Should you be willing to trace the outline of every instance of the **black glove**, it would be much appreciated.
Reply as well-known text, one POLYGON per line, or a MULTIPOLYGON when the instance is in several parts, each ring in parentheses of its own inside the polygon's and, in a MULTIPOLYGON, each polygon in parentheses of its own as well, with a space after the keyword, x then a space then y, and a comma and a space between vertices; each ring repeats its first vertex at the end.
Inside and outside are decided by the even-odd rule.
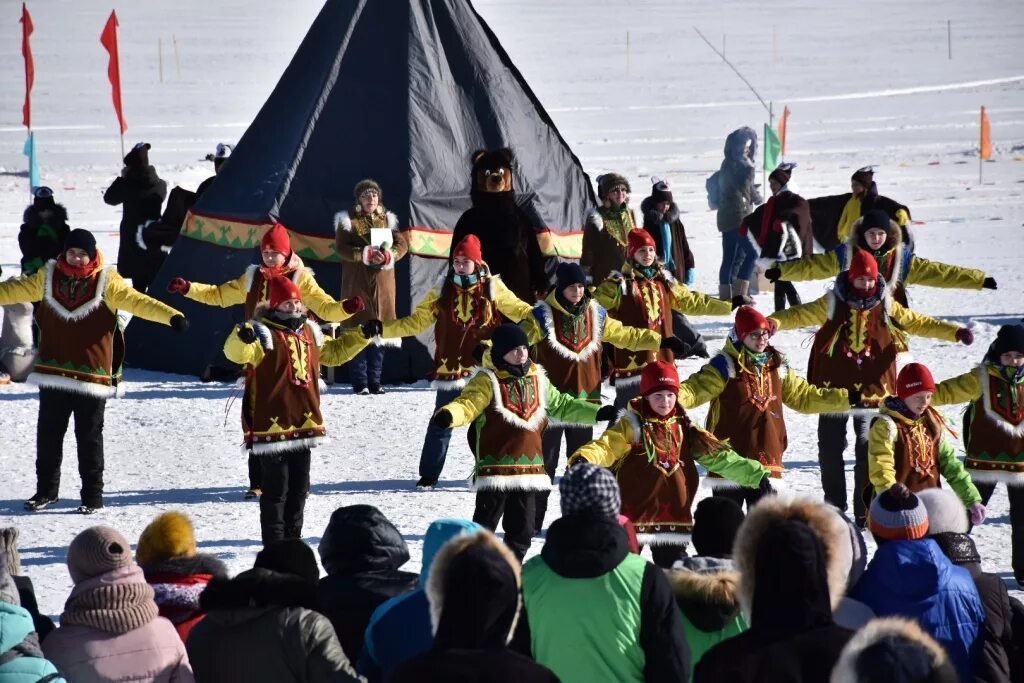
POLYGON ((764 475, 764 476, 759 483, 758 488, 759 492, 763 495, 774 495, 775 491, 771 484, 769 475, 764 475))
POLYGON ((367 339, 372 339, 382 334, 383 330, 382 321, 375 319, 368 321, 361 325, 361 331, 363 336, 367 339))
POLYGON ((660 345, 660 349, 667 349, 671 351, 676 359, 682 359, 688 357, 691 353, 691 347, 683 342, 678 338, 674 336, 667 336, 669 337, 664 337, 660 345))
POLYGON ((774 283, 778 281, 782 276, 781 269, 778 267, 771 267, 764 272, 765 276, 770 282, 774 283))
POLYGON ((453 422, 453 418, 450 412, 446 410, 441 410, 435 414, 431 421, 433 425, 444 430, 450 428, 453 422))
POLYGON ((851 407, 859 407, 861 403, 862 397, 862 391, 855 389, 849 389, 848 392, 848 396, 851 407))
POLYGON ((596 416, 597 422, 609 421, 615 418, 618 413, 618 408, 613 405, 603 405, 598 411, 596 416))
POLYGON ((170 320, 170 325, 173 330, 178 333, 183 333, 187 331, 189 327, 189 322, 185 316, 180 314, 176 314, 170 320))
POLYGON ((991 277, 985 277, 983 284, 983 288, 986 289, 997 290, 997 284, 995 279, 991 277))
POLYGON ((731 301, 732 307, 733 312, 740 307, 751 304, 751 300, 748 296, 737 295, 732 297, 731 301))
POLYGON ((247 344, 254 343, 257 339, 257 334, 252 326, 240 325, 236 329, 236 334, 241 341, 247 344))

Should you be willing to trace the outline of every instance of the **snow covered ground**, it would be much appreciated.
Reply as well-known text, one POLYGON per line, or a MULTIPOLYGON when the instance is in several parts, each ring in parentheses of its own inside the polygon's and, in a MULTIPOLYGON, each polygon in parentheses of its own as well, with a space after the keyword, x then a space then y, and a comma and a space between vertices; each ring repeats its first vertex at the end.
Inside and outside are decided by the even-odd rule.
MULTIPOLYGON (((977 338, 973 347, 914 339, 912 352, 941 378, 961 373, 979 361, 999 325, 1024 316, 1021 252, 1024 247, 1024 72, 1020 60, 1024 18, 1009 2, 861 2, 844 5, 783 0, 773 3, 569 1, 501 1, 476 3, 591 174, 617 169, 631 178, 637 207, 653 174, 671 181, 698 259, 698 288, 716 290, 719 244, 713 213, 706 210, 703 181, 718 166, 725 134, 743 124, 760 129, 767 112, 693 30, 700 28, 780 112, 784 104, 791 108, 788 159, 800 164, 793 179, 806 197, 843 192, 855 167, 876 163, 880 190, 912 207, 920 256, 983 269, 1000 282, 998 292, 912 288, 913 306, 921 312, 970 324, 977 338), (978 184, 978 107, 988 106, 996 152, 978 184), (947 58, 946 19, 952 20, 952 59, 947 58)), ((192 378, 129 370, 127 398, 109 403, 106 415, 106 509, 91 518, 75 515, 78 482, 73 435, 66 437, 62 505, 38 514, 23 514, 20 503, 33 492, 37 392, 24 384, 0 388, 0 524, 21 527, 23 565, 36 582, 42 612, 58 615, 71 584, 63 563, 70 538, 90 524, 111 524, 133 540, 158 511, 181 508, 194 518, 201 551, 219 554, 235 573, 249 566, 260 545, 257 504, 241 500, 246 476, 232 386, 202 384, 192 378)), ((153 162, 169 183, 194 188, 211 170, 201 159, 218 141, 235 142, 269 93, 322 3, 312 1, 180 0, 175 3, 128 3, 118 8, 128 141, 149 140, 153 162), (158 81, 158 37, 162 38, 164 83, 158 81), (178 46, 180 77, 175 69, 174 43, 178 46)), ((444 481, 433 492, 412 492, 420 445, 434 396, 423 382, 377 397, 357 397, 333 386, 323 401, 332 441, 315 451, 304 533, 314 546, 336 506, 367 502, 383 509, 409 541, 416 567, 424 529, 437 516, 471 516, 474 499, 465 482, 471 462, 462 431, 454 437, 444 481)), ((29 3, 36 25, 34 120, 44 180, 67 206, 74 226, 95 230, 106 253, 114 255, 120 210, 103 205, 100 194, 121 168, 104 53, 97 40, 111 4, 94 0, 36 0, 29 3)), ((28 197, 21 120, 23 75, 15 4, 8 3, 0 35, 0 259, 6 277, 18 273, 17 229, 28 197)), ((818 497, 815 418, 789 414, 788 486, 818 497)), ((1000 487, 992 501, 989 520, 975 532, 986 568, 1011 580, 1007 497, 1000 487)), ((808 330, 782 333, 775 341, 801 373, 806 369, 808 330)), ((729 323, 725 320, 699 319, 712 347, 721 343, 729 323)), ((805 300, 821 295, 826 282, 800 284, 805 300)), ((760 296, 759 307, 771 310, 770 294, 760 296)), ((700 363, 689 359, 682 371, 695 371, 700 363)), ((956 426, 960 409, 945 410, 956 426)))

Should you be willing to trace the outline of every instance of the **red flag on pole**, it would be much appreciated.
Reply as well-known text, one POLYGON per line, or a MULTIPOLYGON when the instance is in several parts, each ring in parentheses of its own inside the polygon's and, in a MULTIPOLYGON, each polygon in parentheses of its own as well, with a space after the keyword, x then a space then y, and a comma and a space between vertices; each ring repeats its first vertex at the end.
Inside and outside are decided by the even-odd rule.
POLYGON ((987 113, 986 108, 982 105, 980 116, 980 158, 983 160, 991 160, 993 153, 990 123, 987 113))
POLYGON ((101 43, 109 53, 110 57, 108 68, 108 76, 112 86, 113 105, 119 121, 121 134, 127 131, 127 124, 123 114, 119 65, 119 58, 117 36, 118 21, 116 15, 116 11, 112 11, 101 35, 101 43))
POLYGON ((788 119, 790 115, 790 111, 786 105, 779 123, 778 132, 781 146, 780 155, 783 159, 785 157, 787 142, 787 131, 788 119))
POLYGON ((25 63, 25 81, 26 85, 25 94, 25 98, 23 106, 23 124, 31 130, 31 92, 34 81, 34 62, 30 42, 30 37, 33 32, 34 28, 30 15, 24 2, 22 17, 20 21, 23 25, 22 30, 22 52, 25 63))

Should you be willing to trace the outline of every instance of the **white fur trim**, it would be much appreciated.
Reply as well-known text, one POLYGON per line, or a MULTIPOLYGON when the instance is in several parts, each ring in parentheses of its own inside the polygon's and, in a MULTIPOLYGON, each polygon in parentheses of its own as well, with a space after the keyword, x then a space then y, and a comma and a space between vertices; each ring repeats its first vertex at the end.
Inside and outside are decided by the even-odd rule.
POLYGON ((712 477, 706 477, 702 480, 705 487, 710 489, 713 491, 723 489, 737 489, 742 488, 740 484, 732 480, 726 478, 712 477))
POLYGON ((1024 420, 1015 425, 993 410, 992 405, 991 386, 991 382, 987 368, 983 365, 979 365, 977 369, 982 390, 982 399, 984 403, 985 412, 985 416, 999 428, 1008 435, 1014 438, 1020 438, 1024 437, 1024 420))
POLYGON ((352 222, 351 217, 348 211, 339 211, 334 217, 335 233, 339 230, 352 231, 352 222))
POLYGON ((363 265, 368 266, 372 265, 368 259, 371 253, 377 249, 370 245, 368 245, 364 247, 363 246, 361 259, 363 265))
POLYGON ((116 388, 66 377, 37 372, 33 372, 28 375, 26 382, 42 388, 46 388, 99 398, 109 398, 122 395, 124 391, 123 383, 116 388))
POLYGON ((307 319, 306 323, 305 323, 313 338, 315 345, 319 348, 323 346, 324 342, 324 335, 319 325, 307 319))
POLYGON ((387 211, 386 214, 387 221, 387 225, 388 229, 393 231, 398 229, 398 220, 396 215, 392 211, 387 211))
POLYGON ((264 324, 254 320, 250 321, 250 322, 257 336, 257 338, 264 350, 269 351, 274 349, 274 344, 272 335, 270 329, 264 324))
POLYGON ((253 286, 255 274, 260 266, 254 264, 247 266, 245 271, 244 288, 245 292, 249 292, 253 286))
POLYGON ((494 490, 499 491, 551 491, 552 483, 547 474, 529 474, 527 475, 502 475, 478 476, 471 482, 470 489, 476 491, 494 490))
POLYGON ((318 377, 318 389, 321 394, 325 394, 328 390, 328 385, 322 377, 318 377))
MULTIPOLYGON (((548 427, 573 428, 580 428, 595 427, 594 423, 564 422, 559 420, 553 419, 549 417, 548 427)), ((613 424, 618 421, 619 416, 618 413, 611 423, 613 424)))
POLYGON ((912 643, 929 653, 931 658, 931 666, 933 670, 948 660, 945 651, 913 621, 899 617, 887 617, 873 619, 856 632, 844 647, 832 671, 830 683, 858 683, 862 680, 857 673, 857 662, 865 650, 884 639, 895 637, 912 643))
POLYGON ((676 546, 685 545, 691 542, 691 534, 679 532, 653 532, 649 533, 637 533, 637 540, 640 545, 661 546, 665 546, 672 545, 676 546))
POLYGON ((795 247, 795 252, 794 256, 783 259, 783 262, 797 260, 803 258, 802 243, 798 238, 792 239, 797 233, 796 227, 787 221, 783 221, 783 239, 779 247, 780 256, 787 245, 792 241, 795 247))
POLYGON ((169 246, 162 246, 159 248, 161 252, 167 254, 171 253, 173 247, 169 246))
POLYGON ((383 338, 379 336, 375 336, 371 341, 374 346, 385 347, 400 348, 402 344, 402 338, 383 338))
POLYGON ((144 251, 148 251, 148 248, 143 239, 143 232, 149 225, 155 222, 153 218, 138 226, 135 236, 135 240, 138 247, 144 251))
POLYGON ((829 289, 826 293, 825 296, 827 300, 827 319, 831 320, 835 317, 836 309, 836 296, 834 290, 829 289))
POLYGON ((546 342, 558 355, 572 362, 581 362, 588 359, 601 349, 604 329, 604 322, 601 318, 601 307, 596 301, 591 300, 588 305, 594 323, 591 341, 578 353, 571 350, 558 341, 554 329, 554 312, 551 306, 545 301, 538 302, 536 306, 541 308, 546 312, 543 318, 546 332, 546 342))
POLYGON ((430 386, 437 391, 451 391, 460 390, 464 388, 468 382, 468 378, 461 378, 456 380, 432 380, 430 386))
POLYGON ((603 218, 596 209, 592 209, 586 214, 585 221, 585 225, 593 226, 598 231, 602 231, 604 228, 604 223, 603 218))
POLYGON ((53 283, 54 275, 57 265, 55 260, 50 260, 46 266, 44 290, 44 300, 59 317, 67 321, 75 321, 83 319, 96 310, 103 302, 105 291, 109 278, 109 274, 112 267, 108 266, 101 269, 97 279, 95 292, 92 299, 71 311, 66 308, 53 297, 53 283))
POLYGON ((993 470, 983 470, 973 469, 968 467, 967 469, 974 483, 989 483, 993 484, 1004 483, 1008 486, 1024 486, 1024 472, 1013 472, 993 470))
POLYGON ((250 449, 254 455, 264 455, 281 453, 308 448, 314 448, 326 441, 326 437, 322 436, 310 437, 269 442, 254 442, 250 449))
MULTIPOLYGON (((515 427, 529 431, 536 431, 547 418, 547 402, 548 380, 546 374, 540 366, 534 364, 538 381, 538 407, 529 420, 525 420, 506 408, 501 402, 500 398, 501 394, 500 385, 495 372, 487 368, 481 368, 480 373, 484 374, 490 379, 492 387, 492 404, 496 412, 509 424, 515 427)), ((545 476, 549 489, 551 481, 545 476)))

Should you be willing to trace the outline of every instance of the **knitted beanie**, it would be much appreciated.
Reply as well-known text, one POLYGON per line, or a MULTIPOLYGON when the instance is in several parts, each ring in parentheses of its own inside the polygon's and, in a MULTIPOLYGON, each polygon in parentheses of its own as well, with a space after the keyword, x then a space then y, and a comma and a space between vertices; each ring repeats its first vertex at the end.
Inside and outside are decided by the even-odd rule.
POLYGON ((481 244, 479 238, 475 235, 470 234, 458 243, 452 251, 452 258, 458 256, 470 259, 479 266, 483 263, 482 250, 481 244))
POLYGON ((696 506, 693 516, 692 541, 694 548, 700 556, 723 558, 731 557, 733 545, 738 531, 745 518, 744 513, 737 503, 730 499, 722 497, 709 496, 700 501, 696 506))
POLYGON ((175 558, 188 558, 196 556, 197 550, 192 522, 187 516, 179 512, 171 511, 159 515, 145 528, 140 536, 136 550, 136 562, 141 565, 175 558))
POLYGON ((560 503, 563 516, 586 515, 617 520, 621 507, 621 496, 618 482, 610 470, 585 462, 580 462, 568 470, 559 482, 560 503))
POLYGON ((646 230, 639 228, 635 228, 629 231, 627 238, 627 254, 629 258, 633 257, 636 251, 644 247, 657 247, 653 238, 646 230))
POLYGON ((1020 353, 1024 353, 1024 324, 1014 324, 1012 325, 1004 325, 998 330, 996 338, 992 343, 986 355, 986 360, 996 363, 1000 363, 1000 356, 1004 353, 1015 351, 1020 353))
POLYGON ((290 238, 286 227, 279 223, 275 223, 272 228, 265 233, 261 241, 260 252, 270 250, 275 251, 288 256, 291 252, 290 238))
POLYGON ((46 186, 41 186, 34 189, 33 194, 33 206, 39 210, 54 209, 56 205, 53 190, 46 186))
POLYGON ((680 386, 678 372, 673 362, 657 361, 648 364, 641 372, 640 387, 641 395, 646 396, 652 393, 663 390, 678 391, 680 386))
POLYGON ((930 372, 926 366, 920 363, 909 363, 900 370, 896 382, 896 391, 899 398, 904 400, 917 393, 926 391, 932 393, 936 392, 936 385, 930 372))
POLYGON ((951 490, 947 488, 930 488, 916 494, 922 504, 926 509, 929 525, 928 534, 932 535, 949 532, 963 534, 968 534, 970 526, 967 510, 958 496, 951 490))
POLYGON ((771 330, 767 318, 752 306, 746 305, 738 308, 736 312, 735 321, 736 336, 741 343, 749 333, 758 330, 771 330))
POLYGON ((289 277, 283 276, 278 276, 270 280, 269 287, 269 307, 275 309, 286 301, 293 300, 303 301, 300 291, 297 286, 289 277))
POLYGON ((107 526, 93 526, 79 533, 72 541, 68 549, 67 561, 69 572, 74 583, 78 584, 85 580, 132 564, 132 555, 129 543, 119 531, 107 526))
POLYGON ((918 497, 903 484, 897 483, 877 496, 871 503, 868 518, 868 528, 879 542, 895 540, 915 540, 923 538, 927 535, 929 527, 927 510, 918 497))
POLYGON ((260 568, 300 577, 308 583, 316 585, 319 579, 319 571, 314 553, 310 547, 300 539, 288 538, 266 545, 257 555, 254 564, 254 568, 260 568))
POLYGON ((864 214, 861 219, 861 231, 865 232, 870 229, 879 229, 888 232, 891 219, 884 211, 877 209, 873 209, 864 214))
POLYGON ((496 328, 493 333, 491 339, 492 343, 491 356, 494 362, 500 362, 506 354, 512 350, 521 346, 529 346, 529 341, 525 332, 517 325, 509 323, 505 323, 496 328))
POLYGON ((873 256, 868 252, 861 249, 857 249, 852 257, 850 266, 848 270, 848 280, 852 284, 855 279, 863 276, 872 278, 877 280, 879 274, 877 262, 873 256))
POLYGON ((80 249, 86 252, 89 256, 90 260, 95 260, 97 255, 97 247, 95 237, 90 231, 81 228, 70 231, 65 240, 64 247, 64 251, 74 248, 80 249))
POLYGON ((19 528, 13 526, 0 528, 0 552, 6 553, 5 558, 4 567, 0 567, 1 572, 4 568, 12 575, 19 575, 21 572, 18 548, 19 528))
POLYGON ((586 276, 584 270, 578 263, 570 262, 563 262, 558 264, 555 271, 556 283, 556 291, 561 292, 571 285, 586 285, 586 276))
POLYGON ((656 203, 667 202, 673 202, 673 195, 670 187, 666 181, 655 178, 652 178, 652 183, 651 200, 656 203))

